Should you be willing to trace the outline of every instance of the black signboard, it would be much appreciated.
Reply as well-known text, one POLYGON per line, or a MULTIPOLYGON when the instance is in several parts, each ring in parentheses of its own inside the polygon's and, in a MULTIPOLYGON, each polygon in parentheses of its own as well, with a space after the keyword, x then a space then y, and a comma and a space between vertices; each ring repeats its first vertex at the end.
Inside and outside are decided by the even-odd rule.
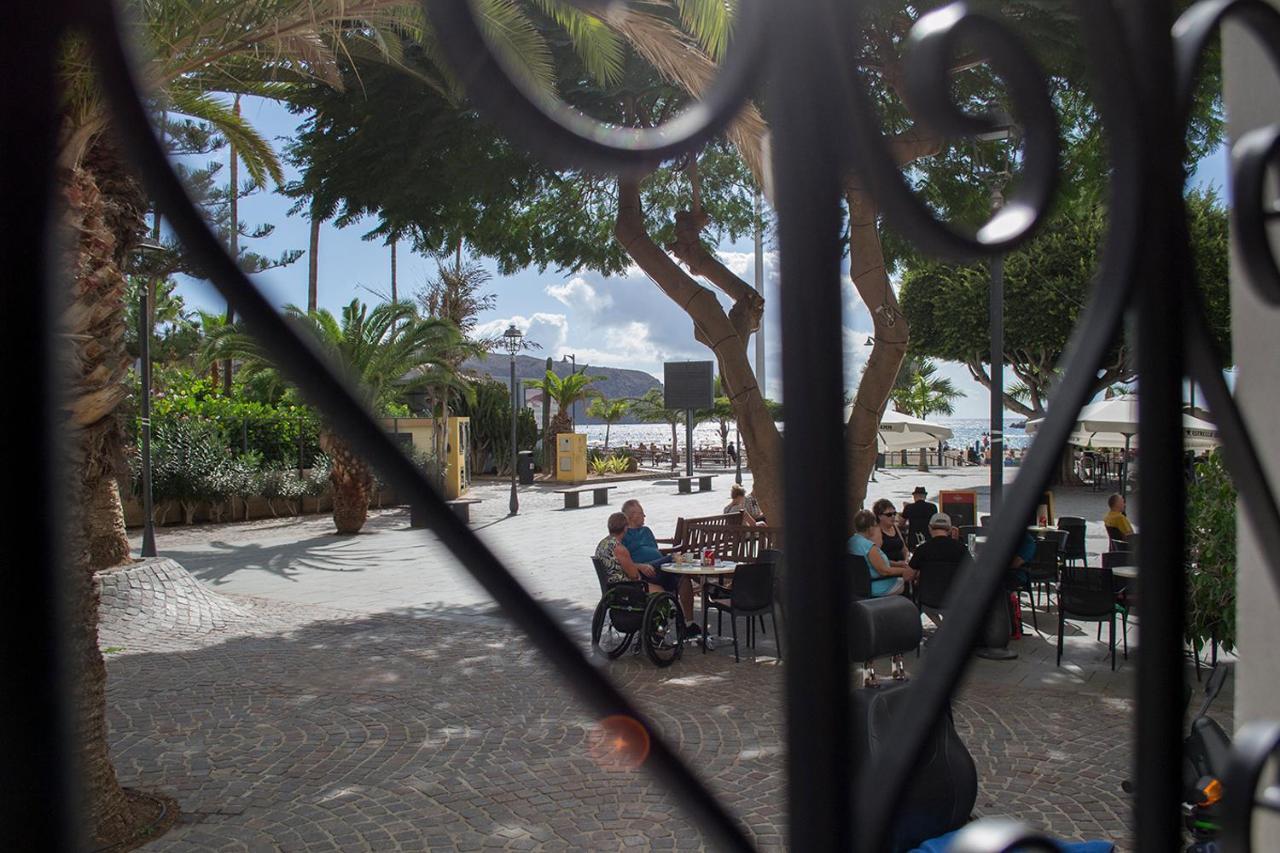
POLYGON ((672 362, 664 363, 664 404, 666 408, 679 410, 696 409, 710 409, 713 405, 713 362, 672 362))

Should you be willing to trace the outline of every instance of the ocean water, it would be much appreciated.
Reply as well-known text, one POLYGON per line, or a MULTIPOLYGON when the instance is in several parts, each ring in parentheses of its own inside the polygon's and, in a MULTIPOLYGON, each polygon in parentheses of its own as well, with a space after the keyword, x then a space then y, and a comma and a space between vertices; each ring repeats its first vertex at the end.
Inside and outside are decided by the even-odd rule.
MULTIPOLYGON (((671 430, 667 424, 624 424, 612 426, 610 433, 610 447, 627 445, 647 444, 668 445, 671 440, 671 430)), ((932 420, 953 429, 954 437, 947 443, 954 448, 967 447, 989 430, 989 422, 985 419, 969 419, 940 417, 932 420)), ((715 423, 705 423, 697 426, 694 432, 694 446, 699 447, 720 447, 719 425, 715 423)), ((1005 428, 1006 446, 1018 449, 1024 448, 1029 445, 1033 437, 1027 435, 1021 426, 1015 429, 1009 426, 1007 420, 1005 428)), ((588 445, 594 447, 603 446, 605 437, 605 425, 580 425, 577 431, 588 435, 588 445)), ((685 430, 683 426, 678 426, 678 445, 683 446, 685 442, 685 430)), ((728 441, 736 442, 734 427, 731 421, 728 441)))

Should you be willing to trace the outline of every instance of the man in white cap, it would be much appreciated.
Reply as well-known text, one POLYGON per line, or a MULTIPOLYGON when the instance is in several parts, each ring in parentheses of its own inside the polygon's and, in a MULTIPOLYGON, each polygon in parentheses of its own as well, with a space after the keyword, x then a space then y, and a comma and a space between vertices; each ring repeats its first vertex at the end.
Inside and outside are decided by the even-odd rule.
MULTIPOLYGON (((922 574, 926 572, 956 572, 962 562, 970 557, 967 547, 952 535, 952 525, 950 516, 944 513, 936 513, 929 519, 928 526, 929 538, 914 551, 910 561, 910 566, 922 574)), ((940 624, 939 612, 927 606, 924 611, 935 624, 940 624)))

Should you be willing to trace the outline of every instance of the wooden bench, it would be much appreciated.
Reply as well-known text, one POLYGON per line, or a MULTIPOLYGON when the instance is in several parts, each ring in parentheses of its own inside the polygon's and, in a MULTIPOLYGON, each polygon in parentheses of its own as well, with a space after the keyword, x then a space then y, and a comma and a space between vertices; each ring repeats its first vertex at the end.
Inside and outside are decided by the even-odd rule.
POLYGON ((470 523, 470 511, 471 505, 481 503, 482 499, 466 498, 458 498, 460 499, 448 500, 446 502, 459 518, 466 523, 470 523))
POLYGON ((712 487, 711 480, 718 475, 702 474, 689 476, 677 476, 676 478, 678 485, 678 493, 685 494, 692 493, 692 481, 697 480, 699 484, 699 492, 711 491, 712 487))
MULTIPOLYGON (((468 498, 451 499, 445 502, 464 523, 470 523, 470 505, 481 503, 482 499, 468 498)), ((410 527, 418 530, 429 526, 424 515, 411 504, 410 509, 410 527)))
POLYGON ((604 505, 609 503, 608 491, 617 487, 612 485, 587 485, 568 489, 556 489, 556 493, 564 495, 565 502, 564 509, 572 509, 581 507, 580 496, 586 492, 593 492, 593 505, 604 505))

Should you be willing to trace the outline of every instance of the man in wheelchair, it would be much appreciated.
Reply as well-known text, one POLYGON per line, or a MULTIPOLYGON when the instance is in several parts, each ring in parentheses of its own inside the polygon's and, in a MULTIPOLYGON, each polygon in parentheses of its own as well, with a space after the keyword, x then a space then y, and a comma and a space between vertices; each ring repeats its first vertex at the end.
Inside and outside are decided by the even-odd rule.
POLYGON ((638 633, 637 652, 642 648, 653 662, 660 666, 668 666, 681 656, 683 641, 690 636, 681 604, 663 582, 662 577, 653 566, 635 562, 621 540, 628 528, 628 517, 622 513, 613 513, 607 521, 608 535, 598 543, 593 559, 604 592, 592 620, 592 644, 612 658, 620 657, 631 644, 633 637, 638 633))

